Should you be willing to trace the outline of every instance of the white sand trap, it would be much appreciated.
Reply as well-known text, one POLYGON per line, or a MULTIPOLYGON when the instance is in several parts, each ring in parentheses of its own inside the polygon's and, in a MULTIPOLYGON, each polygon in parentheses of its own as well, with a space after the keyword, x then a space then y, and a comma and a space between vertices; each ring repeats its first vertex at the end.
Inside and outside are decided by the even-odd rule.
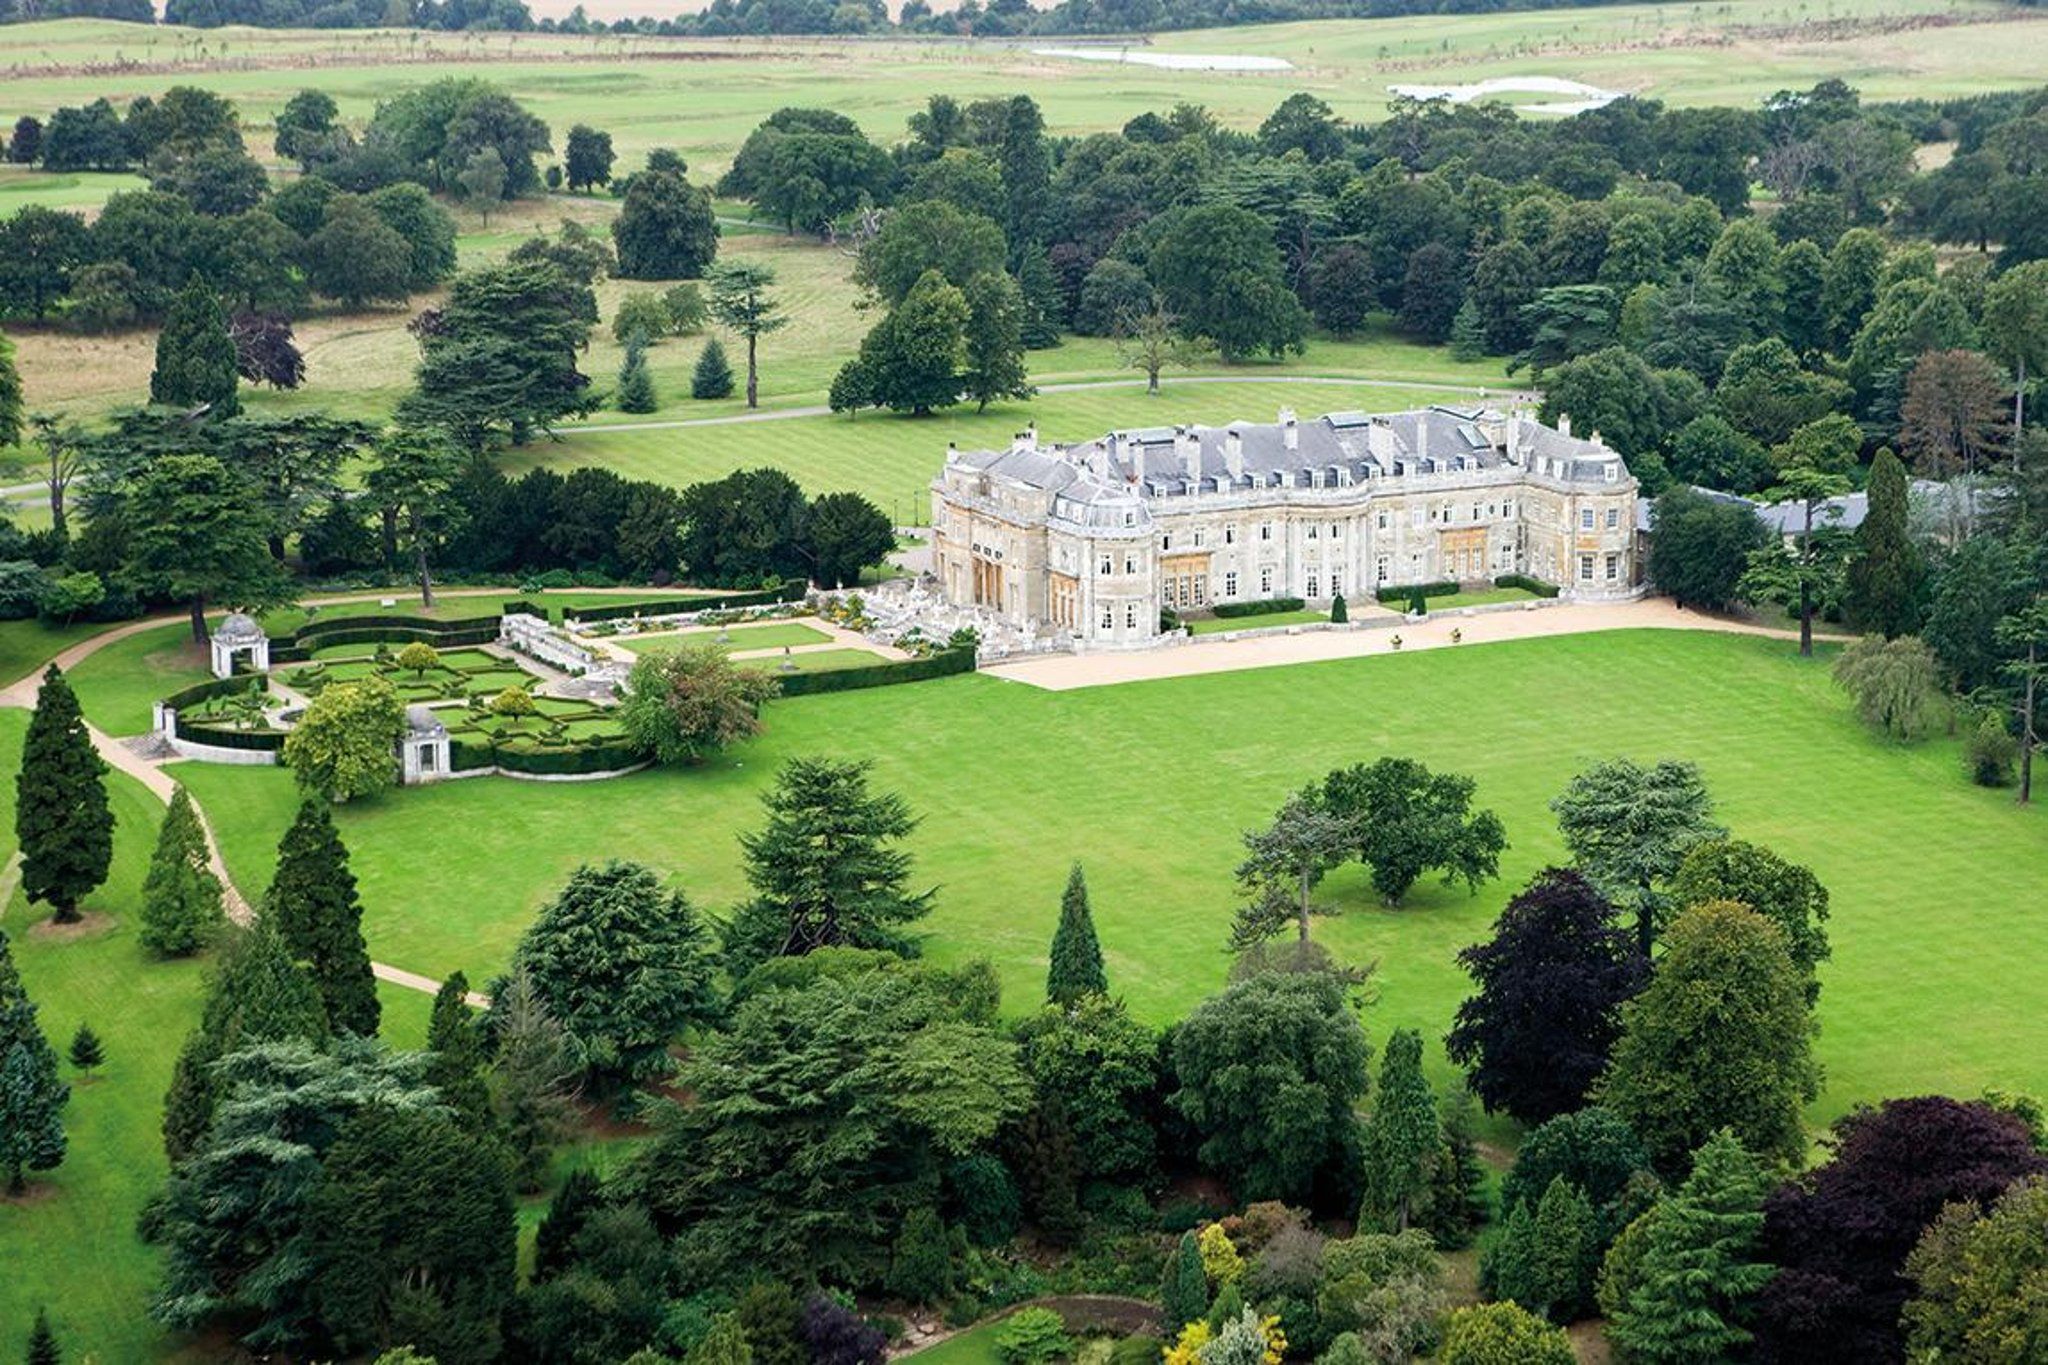
POLYGON ((1421 100, 1442 100, 1462 104, 1499 95, 1527 93, 1572 96, 1568 100, 1528 104, 1519 107, 1529 112, 1569 115, 1600 108, 1624 96, 1626 92, 1605 90, 1570 79, 1545 76, 1519 76, 1488 79, 1474 84, 1444 86, 1394 85, 1389 87, 1393 94, 1421 100))
POLYGON ((1166 53, 1103 47, 1084 48, 1033 48, 1031 52, 1033 56, 1139 65, 1174 70, 1250 72, 1292 70, 1292 63, 1282 58, 1259 56, 1216 54, 1166 53))

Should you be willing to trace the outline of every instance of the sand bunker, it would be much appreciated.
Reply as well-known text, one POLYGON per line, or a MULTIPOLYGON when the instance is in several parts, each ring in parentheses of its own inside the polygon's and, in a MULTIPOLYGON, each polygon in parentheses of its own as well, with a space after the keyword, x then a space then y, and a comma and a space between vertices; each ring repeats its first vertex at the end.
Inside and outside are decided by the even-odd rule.
POLYGON ((1626 92, 1610 91, 1569 79, 1545 76, 1521 76, 1488 79, 1474 84, 1445 86, 1390 85, 1391 93, 1421 100, 1442 100, 1462 104, 1501 95, 1527 93, 1572 96, 1568 100, 1526 104, 1517 107, 1529 112, 1571 115, 1602 107, 1624 96, 1626 92))
POLYGON ((1139 65, 1174 70, 1249 72, 1291 70, 1293 64, 1284 59, 1272 57, 1219 54, 1166 53, 1103 47, 1084 48, 1031 48, 1033 56, 1139 65))

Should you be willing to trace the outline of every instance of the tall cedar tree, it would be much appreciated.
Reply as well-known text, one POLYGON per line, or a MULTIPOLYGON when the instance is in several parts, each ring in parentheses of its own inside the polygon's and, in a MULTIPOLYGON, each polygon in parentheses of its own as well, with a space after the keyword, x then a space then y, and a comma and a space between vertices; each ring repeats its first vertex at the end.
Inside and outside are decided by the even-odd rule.
POLYGON ((1578 1108, 1605 1066, 1619 1030, 1619 1010, 1649 979, 1649 965, 1630 934, 1617 924, 1615 908, 1577 872, 1553 868, 1541 872, 1503 910, 1490 941, 1463 949, 1458 958, 1478 989, 1461 1006, 1445 1044, 1450 1059, 1467 1069, 1469 1084, 1490 1112, 1504 1112, 1530 1126, 1578 1108))
POLYGON ((236 391, 239 378, 236 351, 220 301, 206 281, 197 273, 174 300, 157 341, 154 367, 150 380, 150 402, 178 407, 210 406, 210 416, 232 417, 240 410, 236 391))
POLYGON ((1060 918, 1051 946, 1047 985, 1047 1001, 1068 1006, 1088 994, 1107 994, 1108 986, 1104 962, 1094 926, 1082 866, 1075 862, 1062 896, 1060 918))
POLYGON ((146 949, 166 957, 189 956, 205 945, 223 922, 223 888, 209 867, 206 842, 195 807, 183 785, 177 786, 157 840, 143 888, 144 900, 140 941, 146 949))
POLYGON ((910 854, 890 844, 908 835, 918 824, 899 794, 869 792, 870 763, 799 757, 785 765, 763 803, 770 817, 764 829, 740 835, 748 880, 757 897, 738 912, 728 931, 728 944, 743 960, 809 953, 817 948, 847 946, 915 954, 916 940, 907 929, 929 912, 932 892, 908 893, 910 854))
POLYGON ((1847 570, 1846 614, 1854 628, 1892 638, 1915 631, 1921 620, 1925 567, 1908 525, 1908 478, 1904 464, 1887 446, 1874 456, 1868 477, 1866 518, 1854 533, 1854 551, 1847 570))
POLYGON ((163 1106, 162 1132, 166 1155, 175 1166, 201 1147, 222 1092, 215 1064, 231 1053, 263 1043, 290 1041, 321 1042, 328 1034, 324 1009, 314 984, 293 960, 274 924, 266 916, 228 940, 209 985, 200 1021, 181 1048, 163 1106))
POLYGON ((1441 869, 1446 887, 1461 879, 1470 891, 1497 874, 1499 853, 1507 846, 1504 827, 1493 811, 1470 809, 1475 780, 1461 774, 1435 773, 1413 759, 1389 757, 1329 773, 1321 792, 1323 810, 1351 822, 1357 838, 1357 858, 1369 868, 1373 886, 1387 905, 1398 905, 1417 879, 1427 870, 1441 869))
POLYGON ((1626 1303, 1609 1324, 1609 1337, 1625 1347, 1628 1359, 1661 1365, 1737 1358, 1752 1338, 1746 1327, 1755 1296, 1776 1270, 1758 1254, 1768 1176, 1756 1160, 1728 1130, 1721 1129, 1694 1154, 1692 1172, 1676 1194, 1657 1207, 1626 1303))
POLYGON ((543 1282, 573 1265, 575 1243, 594 1212, 606 1206, 599 1177, 587 1167, 578 1167, 567 1176, 556 1190, 536 1231, 532 1279, 535 1284, 543 1282))
POLYGON ((113 820, 105 786, 106 765, 95 752, 76 697, 61 671, 53 664, 46 670, 26 736, 17 788, 16 833, 21 853, 21 886, 28 899, 51 904, 57 922, 77 922, 79 902, 106 880, 112 856, 113 820))
POLYGON ((1599 763, 1578 773, 1551 804, 1566 845, 1580 871, 1613 900, 1636 910, 1638 947, 1647 958, 1668 905, 1666 886, 1694 844, 1725 836, 1726 830, 1712 820, 1713 802, 1696 763, 1665 759, 1648 768, 1624 758, 1599 763))
POLYGON ((709 274, 710 296, 707 304, 712 318, 746 341, 746 396, 749 409, 758 407, 758 344, 760 337, 786 327, 790 321, 771 291, 777 277, 771 267, 762 264, 737 263, 715 266, 709 274))
POLYGON ((1419 1032, 1404 1028, 1390 1035, 1382 1060, 1377 1101, 1363 1132, 1365 1198, 1358 1223, 1397 1233, 1426 1220, 1439 1164, 1445 1159, 1444 1144, 1433 1093, 1422 1071, 1422 1044, 1419 1032))
POLYGON ((1162 1278, 1162 1327, 1168 1336, 1176 1335, 1183 1326, 1203 1318, 1208 1310, 1209 1302, 1207 1277, 1200 1257, 1197 1235, 1187 1230, 1167 1257, 1162 1278))
POLYGON ((1802 1106, 1818 1092, 1819 1073, 1811 1055, 1812 1025, 1805 996, 1805 978, 1791 959, 1782 929, 1740 903, 1720 901, 1689 907, 1671 923, 1666 948, 1649 985, 1622 1010, 1622 1031, 1600 1085, 1601 1099, 1643 1138, 1660 1170, 1682 1171, 1689 1154, 1723 1125, 1760 1156, 1794 1162, 1805 1152, 1802 1106))
POLYGON ((1987 1207, 2016 1180, 2048 1172, 2048 1163, 2022 1119, 1987 1105, 1932 1096, 1893 1100, 1853 1112, 1836 1123, 1830 1160, 1771 1194, 1766 1200, 1762 1257, 1780 1268, 1760 1296, 1754 1358, 1764 1365, 1793 1365, 1816 1361, 1899 1362, 1905 1359, 1901 1315, 1911 1287, 1901 1270, 1927 1228, 1948 1205, 1987 1207))
POLYGON ((369 1037, 376 1033, 381 1015, 373 971, 361 929, 361 906, 345 848, 325 801, 306 800, 280 844, 278 866, 266 900, 267 913, 272 916, 289 951, 305 968, 319 992, 331 1031, 369 1037))
POLYGON ((442 984, 434 999, 426 1045, 431 1055, 425 1079, 441 1093, 442 1101, 474 1132, 486 1131, 491 1125, 490 1099, 483 1076, 485 1053, 480 1025, 468 1001, 468 982, 465 974, 457 970, 442 984))
POLYGON ((26 994, 4 937, 0 934, 0 1169, 6 1172, 8 1194, 19 1195, 25 1187, 25 1171, 56 1168, 66 1153, 66 1136, 59 1113, 69 1098, 69 1087, 58 1078, 56 1055, 37 1021, 37 1008, 26 994))
POLYGON ((680 892, 664 890, 652 871, 643 865, 615 860, 600 867, 580 866, 521 939, 513 965, 530 973, 537 993, 562 1026, 583 1070, 595 1080, 610 1086, 667 1074, 669 1042, 688 1025, 708 1023, 717 1010, 709 934, 701 918, 680 892))

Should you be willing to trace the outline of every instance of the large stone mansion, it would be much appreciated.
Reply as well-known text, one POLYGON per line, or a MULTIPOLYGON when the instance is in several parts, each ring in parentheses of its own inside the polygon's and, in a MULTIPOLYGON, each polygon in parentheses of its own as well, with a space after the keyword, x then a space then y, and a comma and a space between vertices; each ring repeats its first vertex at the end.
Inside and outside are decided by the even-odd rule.
POLYGON ((1140 646, 1158 637, 1161 608, 1198 613, 1220 604, 1294 596, 1320 605, 1343 593, 1355 600, 1383 587, 1520 574, 1556 583, 1566 596, 1599 601, 1636 592, 1636 483, 1619 456, 1599 441, 1572 436, 1568 419, 1552 429, 1521 412, 1439 406, 1391 414, 1333 413, 1304 423, 1283 409, 1276 423, 1118 431, 1076 446, 1041 445, 1031 430, 1000 451, 952 451, 933 486, 934 572, 948 601, 987 608, 1012 625, 1050 632, 1087 647, 1140 646))

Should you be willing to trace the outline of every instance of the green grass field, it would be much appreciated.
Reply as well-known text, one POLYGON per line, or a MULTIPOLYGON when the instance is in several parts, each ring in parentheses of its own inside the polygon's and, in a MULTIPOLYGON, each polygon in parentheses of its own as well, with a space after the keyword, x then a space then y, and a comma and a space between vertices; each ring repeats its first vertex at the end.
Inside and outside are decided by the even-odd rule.
MULTIPOLYGON (((1410 1023, 1439 1039, 1467 985, 1452 955, 1483 934, 1508 893, 1562 852, 1545 804, 1579 766, 1617 754, 1699 760, 1733 829, 1812 865, 1834 892, 1836 959, 1825 968, 1820 1049, 1830 1080, 1813 1116, 1826 1119, 1858 1101, 1936 1088, 1967 1094, 1989 1084, 2048 1090, 2048 1056, 2030 1046, 2033 1006, 2048 983, 2048 930, 2031 910, 2048 892, 2038 813, 1965 783, 1951 742, 1897 749, 1860 730, 1820 662, 1802 660, 1782 641, 1647 631, 1592 635, 1052 693, 986 676, 771 703, 765 736, 704 767, 570 787, 483 781, 399 792, 343 809, 376 957, 436 976, 460 967, 478 980, 502 966, 523 928, 580 861, 637 857, 673 875, 696 903, 721 914, 745 893, 734 836, 760 820, 755 799, 783 758, 812 752, 875 758, 878 783, 904 793, 925 821, 911 841, 919 881, 939 888, 929 950, 942 961, 987 955, 1000 971, 1012 1010, 1035 998, 1067 864, 1085 862, 1114 986, 1148 1020, 1172 1020, 1222 982, 1239 833, 1265 818, 1288 791, 1334 766, 1393 752, 1473 775, 1513 840, 1500 879, 1474 898, 1427 883, 1398 911, 1375 906, 1355 868, 1333 877, 1328 894, 1343 910, 1316 930, 1344 958, 1379 961, 1382 998, 1367 1019, 1374 1035, 1410 1023), (1981 973, 1989 951, 2004 964, 1995 981, 1981 973)), ((215 819, 237 878, 261 884, 295 800, 287 773, 184 764, 178 770, 215 819)))
POLYGON ((609 642, 634 654, 666 649, 671 650, 686 646, 715 643, 731 652, 825 643, 832 637, 813 627, 795 622, 780 622, 756 626, 737 626, 726 629, 715 628, 615 638, 609 642))

